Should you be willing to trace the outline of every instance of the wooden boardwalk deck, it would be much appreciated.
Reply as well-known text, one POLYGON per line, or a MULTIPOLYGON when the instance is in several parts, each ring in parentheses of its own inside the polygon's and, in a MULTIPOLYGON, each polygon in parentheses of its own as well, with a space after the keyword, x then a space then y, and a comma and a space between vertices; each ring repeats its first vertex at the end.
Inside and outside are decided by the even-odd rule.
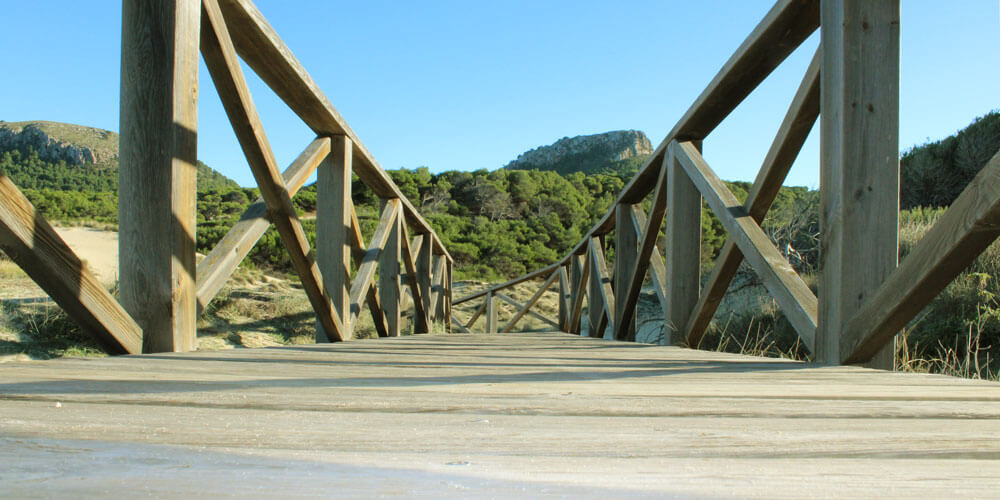
POLYGON ((333 497, 665 497, 988 497, 1000 495, 1000 385, 945 377, 886 373, 852 367, 818 367, 791 362, 583 338, 562 334, 421 336, 298 347, 20 363, 0 365, 0 496, 333 497))

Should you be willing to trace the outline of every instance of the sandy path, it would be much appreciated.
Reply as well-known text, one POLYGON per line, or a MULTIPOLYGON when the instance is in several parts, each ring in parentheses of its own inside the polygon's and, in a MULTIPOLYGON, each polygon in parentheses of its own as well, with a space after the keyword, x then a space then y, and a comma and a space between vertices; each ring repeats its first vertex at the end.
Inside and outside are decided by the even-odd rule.
POLYGON ((55 227, 56 232, 86 264, 102 283, 111 284, 118 278, 118 232, 81 227, 62 228, 55 227))

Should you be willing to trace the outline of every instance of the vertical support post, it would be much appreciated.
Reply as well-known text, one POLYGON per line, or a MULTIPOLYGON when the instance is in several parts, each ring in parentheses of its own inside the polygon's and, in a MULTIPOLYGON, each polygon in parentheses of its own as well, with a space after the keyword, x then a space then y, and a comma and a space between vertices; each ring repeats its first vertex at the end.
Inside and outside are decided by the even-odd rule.
POLYGON ((667 204, 665 228, 667 237, 665 252, 666 256, 666 282, 667 286, 664 313, 667 334, 664 339, 670 346, 683 340, 684 330, 699 296, 700 278, 700 246, 702 197, 677 160, 674 153, 676 142, 669 146, 664 158, 667 178, 667 204))
POLYGON ((451 260, 447 260, 445 264, 446 273, 445 280, 445 316, 443 320, 444 325, 447 332, 450 332, 452 327, 452 297, 453 275, 453 263, 451 260))
MULTIPOLYGON (((401 304, 402 293, 400 275, 401 231, 401 226, 403 218, 401 214, 395 218, 387 235, 386 245, 379 254, 379 295, 389 337, 396 337, 400 335, 401 304)), ((382 209, 386 209, 384 202, 382 209)))
MULTIPOLYGON (((318 168, 317 187, 316 242, 317 250, 317 264, 323 277, 325 290, 328 294, 335 310, 342 320, 346 331, 351 332, 350 295, 351 243, 350 239, 353 207, 351 190, 352 158, 353 143, 347 136, 336 136, 331 139, 331 152, 318 168)), ((316 320, 316 342, 330 342, 329 337, 321 325, 321 321, 316 320)))
MULTIPOLYGON (((589 274, 588 311, 589 320, 588 329, 588 337, 603 338, 605 333, 606 326, 609 320, 613 320, 613 318, 607 318, 603 308, 604 293, 601 273, 596 272, 597 264, 591 262, 591 270, 589 274)), ((590 245, 600 247, 599 256, 604 254, 603 247, 604 249, 603 237, 595 237, 590 240, 590 245)), ((595 252, 589 250, 592 259, 595 252)))
POLYGON ((570 278, 571 284, 571 289, 570 293, 572 308, 571 306, 568 322, 567 332, 575 334, 580 334, 581 330, 581 322, 580 318, 577 314, 578 304, 582 303, 583 297, 586 293, 587 284, 583 281, 585 277, 584 271, 586 263, 584 255, 572 255, 570 259, 571 267, 570 266, 571 274, 570 278))
POLYGON ((154 2, 123 2, 120 124, 119 215, 119 269, 121 304, 143 330, 143 352, 191 351, 196 348, 196 305, 195 252, 198 72, 201 4, 198 0, 162 0, 154 2))
POLYGON ((432 317, 431 302, 432 278, 432 261, 433 239, 430 233, 417 235, 422 240, 416 258, 415 267, 417 275, 417 283, 420 290, 420 294, 425 315, 424 317, 417 317, 414 325, 415 333, 430 333, 431 322, 436 319, 432 317))
POLYGON ((491 291, 487 293, 486 300, 486 333, 491 334, 497 333, 497 314, 494 293, 491 291))
MULTIPOLYGON (((828 364, 840 364, 840 339, 846 323, 898 264, 899 164, 898 160, 899 92, 899 0, 821 0, 821 39, 823 58, 821 73, 821 269, 819 281, 819 313, 816 346, 816 361, 828 364)), ((874 367, 892 368, 891 344, 871 362, 874 367)))
POLYGON ((445 315, 445 289, 444 289, 447 273, 446 269, 447 259, 443 254, 433 254, 433 266, 434 272, 431 279, 432 287, 432 291, 431 298, 434 299, 428 314, 432 316, 434 322, 440 321, 445 315))
POLYGON ((569 331, 568 325, 570 312, 570 300, 569 296, 571 287, 568 279, 567 266, 563 265, 555 272, 558 272, 559 286, 558 315, 558 324, 561 331, 565 332, 569 331))
POLYGON ((629 289, 631 275, 636 267, 638 255, 638 245, 636 232, 632 220, 632 203, 621 203, 616 206, 615 249, 614 298, 615 302, 614 335, 617 340, 635 340, 635 314, 630 315, 631 319, 627 325, 622 323, 622 319, 629 289))

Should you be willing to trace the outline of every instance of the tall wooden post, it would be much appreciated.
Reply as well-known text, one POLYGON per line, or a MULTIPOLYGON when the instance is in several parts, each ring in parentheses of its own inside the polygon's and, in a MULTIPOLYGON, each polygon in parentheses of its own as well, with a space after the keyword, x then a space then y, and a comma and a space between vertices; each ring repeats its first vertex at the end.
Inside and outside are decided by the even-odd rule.
POLYGON ((581 334, 581 320, 577 313, 578 304, 582 303, 583 298, 586 294, 587 283, 584 282, 585 276, 584 270, 586 264, 584 255, 572 255, 570 259, 570 273, 571 289, 570 296, 572 306, 569 315, 567 333, 581 334))
MULTIPOLYGON (((402 215, 395 217, 388 234, 386 243, 379 255, 379 291, 381 306, 385 319, 388 337, 400 336, 401 300, 400 259, 401 249, 401 233, 402 215)), ((387 209, 383 205, 383 210, 387 209)))
MULTIPOLYGON (((614 318, 607 318, 605 312, 603 301, 605 299, 603 281, 603 276, 596 269, 605 263, 592 260, 590 264, 588 300, 588 315, 589 319, 588 328, 588 337, 603 338, 608 322, 614 320, 614 318)), ((594 259, 594 249, 600 250, 597 253, 599 258, 604 256, 604 239, 602 235, 601 237, 592 237, 590 243, 591 247, 590 256, 594 259)))
MULTIPOLYGON (((349 323, 351 318, 350 309, 351 230, 353 205, 351 195, 352 155, 353 143, 347 136, 337 136, 332 138, 330 153, 319 167, 317 181, 317 202, 316 231, 317 263, 323 277, 324 287, 330 298, 334 308, 344 323, 345 331, 353 331, 349 323)), ((329 337, 317 319, 316 326, 316 342, 330 342, 329 337)))
POLYGON ((431 317, 433 322, 439 322, 445 315, 445 283, 447 276, 446 264, 448 259, 442 254, 433 254, 433 267, 434 271, 431 276, 432 289, 431 296, 432 302, 427 314, 431 317))
POLYGON ((558 272, 559 288, 558 315, 558 323, 560 331, 569 332, 568 326, 570 311, 570 287, 567 270, 567 266, 563 265, 555 272, 558 272))
POLYGON ((702 198, 699 192, 672 153, 676 143, 670 145, 666 153, 663 168, 667 168, 667 208, 665 217, 666 245, 666 300, 664 306, 664 314, 667 330, 665 341, 670 345, 683 341, 684 330, 699 296, 700 278, 700 250, 702 198))
POLYGON ((486 333, 491 334, 497 333, 497 314, 494 293, 491 291, 487 293, 486 300, 486 333))
POLYGON ((447 332, 450 332, 452 327, 452 312, 453 288, 453 262, 447 259, 445 267, 446 268, 445 285, 445 316, 442 321, 447 332))
POLYGON ((195 246, 198 76, 201 2, 197 0, 159 0, 123 3, 120 127, 119 211, 119 271, 121 303, 143 330, 143 352, 189 351, 196 348, 195 246))
MULTIPOLYGON (((899 0, 822 0, 821 21, 822 66, 821 73, 821 269, 819 283, 819 312, 815 359, 826 364, 838 364, 842 331, 851 317, 897 265, 899 189, 898 133, 899 83, 899 0)), ((891 368, 891 345, 873 360, 873 366, 891 368)))
POLYGON ((432 318, 433 311, 431 302, 432 282, 432 266, 433 236, 428 233, 417 236, 423 240, 416 257, 415 267, 417 275, 417 284, 420 290, 421 302, 423 306, 424 316, 420 317, 416 313, 416 308, 414 308, 415 312, 416 321, 414 325, 415 333, 430 333, 431 322, 436 318, 432 318))
POLYGON ((632 217, 632 203, 621 203, 616 206, 615 249, 614 298, 615 302, 614 337, 619 340, 635 340, 635 314, 630 315, 631 319, 627 324, 623 324, 622 319, 632 273, 637 264, 638 252, 637 236, 633 226, 632 217))

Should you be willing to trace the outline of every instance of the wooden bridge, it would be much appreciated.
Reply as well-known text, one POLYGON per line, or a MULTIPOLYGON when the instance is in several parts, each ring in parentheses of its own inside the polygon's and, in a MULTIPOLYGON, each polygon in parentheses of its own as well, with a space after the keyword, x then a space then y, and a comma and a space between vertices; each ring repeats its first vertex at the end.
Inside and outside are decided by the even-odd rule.
POLYGON ((0 477, 12 495, 102 493, 124 489, 169 496, 391 496, 837 496, 996 495, 1000 452, 1000 385, 938 376, 897 374, 849 365, 888 367, 892 337, 1000 234, 1000 154, 991 160, 905 261, 898 266, 898 208, 899 4, 892 0, 780 0, 739 47, 586 237, 558 263, 508 282, 453 301, 452 259, 440 238, 384 171, 250 0, 148 0, 123 3, 120 189, 120 301, 107 292, 8 178, 0 177, 0 247, 84 328, 120 357, 11 364, 0 367, 0 477), (275 225, 316 314, 317 346, 196 353, 196 318, 271 224, 275 225), (208 257, 195 265, 195 187, 199 51, 207 67, 262 194, 208 257), (818 29, 822 38, 745 202, 738 202, 700 153, 702 140, 791 53, 818 29), (677 346, 698 346, 739 264, 751 265, 817 362, 813 364, 705 352, 677 346), (759 226, 815 121, 821 128, 821 271, 815 295, 759 226), (241 59, 317 134, 291 166, 280 172, 246 85, 241 59), (635 344, 635 318, 640 288, 649 282, 661 303, 668 333, 665 347, 635 344), (711 274, 699 275, 701 210, 705 202, 730 234, 711 274), (384 200, 378 228, 366 243, 350 200, 352 172, 384 200), (557 333, 516 333, 517 324, 556 281, 559 289, 557 333), (311 248, 290 200, 314 171, 318 172, 317 248, 311 248), (534 279, 544 283, 505 326, 498 325, 496 300, 508 300, 503 289, 534 279), (362 309, 369 310, 381 339, 348 342, 362 309), (465 333, 400 337, 402 315, 412 314, 413 334, 429 333, 437 322, 465 333), (482 299, 471 318, 455 318, 451 306, 482 299), (613 270, 604 256, 614 247, 613 270))

